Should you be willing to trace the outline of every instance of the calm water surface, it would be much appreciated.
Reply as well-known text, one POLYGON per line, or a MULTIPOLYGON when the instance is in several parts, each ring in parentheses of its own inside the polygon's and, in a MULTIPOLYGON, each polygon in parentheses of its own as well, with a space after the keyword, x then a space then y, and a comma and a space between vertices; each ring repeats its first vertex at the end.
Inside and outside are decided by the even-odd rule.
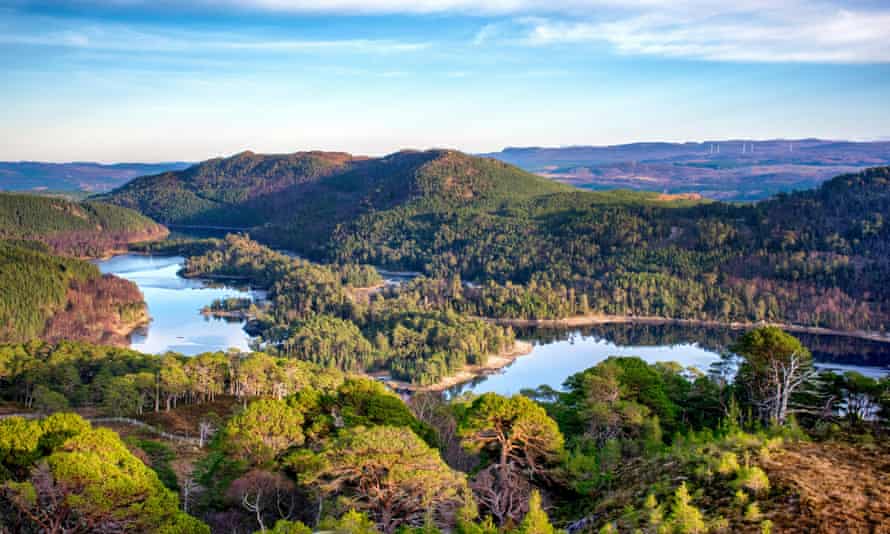
MULTIPOLYGON (((531 353, 516 360, 509 366, 497 373, 482 377, 451 389, 449 395, 469 391, 477 393, 493 392, 506 395, 518 394, 521 389, 548 385, 559 390, 569 376, 593 366, 611 356, 637 356, 650 363, 673 361, 705 371, 742 332, 733 330, 669 325, 606 325, 593 328, 561 331, 533 331, 519 332, 520 337, 532 341, 535 345, 531 353)), ((890 373, 890 343, 872 342, 837 336, 812 336, 800 335, 801 340, 812 352, 818 368, 832 369, 837 372, 856 371, 868 376, 879 378, 890 373)))
POLYGON ((188 355, 234 348, 248 350, 250 337, 243 329, 243 321, 221 319, 202 315, 199 310, 216 299, 235 297, 262 298, 263 292, 180 277, 177 273, 184 263, 184 258, 177 256, 120 255, 110 259, 96 262, 102 273, 111 273, 136 283, 144 295, 152 321, 147 327, 131 336, 131 348, 148 353, 159 353, 174 351, 188 355))
MULTIPOLYGON (((533 388, 545 384, 558 389, 570 375, 593 366, 612 355, 638 356, 649 362, 673 361, 705 371, 741 332, 724 329, 666 325, 635 325, 625 324, 564 331, 531 330, 518 333, 519 337, 534 342, 534 350, 500 372, 454 388, 452 394, 466 391, 514 394, 525 388, 533 388)), ((184 258, 135 255, 121 255, 97 263, 102 272, 114 274, 135 282, 144 294, 152 321, 143 331, 132 336, 132 348, 149 353, 178 352, 189 355, 232 348, 248 351, 250 337, 243 329, 243 321, 219 319, 202 315, 199 310, 216 299, 232 297, 264 298, 263 292, 180 277, 176 274, 184 263, 184 258)), ((835 336, 801 336, 802 341, 813 353, 818 365, 841 371, 854 370, 869 376, 879 377, 887 374, 890 363, 890 343, 880 343, 835 336)), ((397 283, 399 273, 385 273, 389 283, 397 283)))

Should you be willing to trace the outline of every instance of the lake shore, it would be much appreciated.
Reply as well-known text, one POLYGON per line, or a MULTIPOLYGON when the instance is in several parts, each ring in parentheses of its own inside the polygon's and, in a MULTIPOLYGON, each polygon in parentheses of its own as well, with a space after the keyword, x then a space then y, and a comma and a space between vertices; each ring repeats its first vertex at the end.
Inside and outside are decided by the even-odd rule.
POLYGON ((128 348, 131 344, 131 336, 138 331, 142 330, 150 324, 152 319, 148 312, 147 305, 141 311, 137 317, 130 321, 125 322, 121 321, 117 322, 107 330, 113 334, 113 341, 111 344, 118 347, 128 348))
POLYGON ((477 377, 491 374, 509 365, 518 358, 531 352, 534 344, 517 339, 512 346, 496 354, 490 355, 484 365, 467 365, 462 370, 431 385, 421 386, 398 380, 387 380, 386 383, 395 390, 406 390, 412 392, 440 392, 455 386, 472 380, 477 377))
POLYGON ((727 322, 708 320, 684 319, 677 319, 648 316, 623 316, 599 314, 575 316, 562 319, 523 319, 501 318, 482 318, 497 325, 525 328, 552 328, 559 329, 610 324, 632 323, 637 324, 674 324, 688 326, 700 326, 726 328, 737 330, 745 330, 759 327, 770 326, 777 327, 787 331, 819 335, 828 335, 857 338, 866 340, 890 343, 890 335, 877 332, 861 331, 846 331, 819 327, 815 327, 769 322, 727 322))

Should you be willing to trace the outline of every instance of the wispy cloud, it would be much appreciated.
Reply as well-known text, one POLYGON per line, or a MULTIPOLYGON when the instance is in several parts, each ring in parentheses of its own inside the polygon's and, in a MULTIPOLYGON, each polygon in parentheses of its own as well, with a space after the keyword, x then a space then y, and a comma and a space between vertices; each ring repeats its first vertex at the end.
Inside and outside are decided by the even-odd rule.
POLYGON ((0 44, 41 46, 110 51, 171 53, 176 52, 223 52, 230 51, 305 52, 340 51, 354 53, 387 54, 419 51, 430 47, 430 43, 404 41, 392 39, 315 39, 275 38, 252 35, 214 33, 152 29, 115 24, 80 23, 47 19, 42 21, 47 26, 38 28, 29 27, 18 29, 15 24, 8 24, 4 31, 0 31, 0 44))
MULTIPOLYGON (((102 5, 125 9, 186 9, 203 11, 238 10, 273 12, 289 17, 307 14, 352 15, 402 14, 422 17, 442 13, 469 16, 478 29, 466 44, 479 48, 514 43, 537 46, 603 44, 616 53, 720 61, 854 63, 890 63, 890 4, 880 0, 716 0, 466 0, 68 0, 85 5, 102 5)), ((182 35, 122 27, 32 27, 29 31, 10 24, 4 28, 0 11, 0 43, 11 43, 101 49, 172 51, 203 49, 230 50, 261 50, 287 52, 337 50, 384 54, 420 51, 430 48, 430 43, 387 39, 348 38, 324 39, 274 38, 258 33, 252 35, 182 35)))
POLYGON ((492 23, 485 25, 477 31, 473 39, 473 44, 477 46, 483 45, 499 33, 499 29, 497 24, 492 23))
MULTIPOLYGON (((176 0, 71 0, 118 5, 175 5, 180 8, 257 10, 296 14, 315 13, 340 14, 397 14, 420 15, 445 13, 501 18, 481 26, 470 43, 476 46, 497 44, 510 38, 532 45, 583 44, 595 43, 608 45, 620 54, 689 58, 718 61, 858 63, 890 63, 890 5, 879 0, 735 0, 731 2, 716 0, 502 0, 176 0), (518 34, 510 19, 525 21, 524 33, 518 34)), ((395 52, 423 48, 419 44, 365 41, 345 41, 334 43, 268 43, 268 48, 293 49, 338 47, 395 52)), ((67 36, 55 36, 63 42, 67 36)))
POLYGON ((622 54, 631 54, 701 59, 714 61, 855 63, 890 63, 890 8, 865 10, 856 10, 822 5, 818 9, 799 6, 794 10, 770 8, 726 11, 708 10, 702 12, 651 10, 628 17, 597 21, 535 18, 525 20, 527 31, 523 42, 534 45, 606 43, 622 54))

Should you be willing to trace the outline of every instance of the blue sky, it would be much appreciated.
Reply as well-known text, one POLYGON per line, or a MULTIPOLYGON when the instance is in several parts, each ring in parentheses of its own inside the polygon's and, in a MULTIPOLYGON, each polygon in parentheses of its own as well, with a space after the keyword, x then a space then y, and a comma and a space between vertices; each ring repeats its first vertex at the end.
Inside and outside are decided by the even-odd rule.
POLYGON ((646 140, 799 137, 870 139, 890 137, 890 5, 886 2, 736 0, 732 2, 634 0, 626 3, 609 0, 327 0, 88 0, 54 1, 0 0, 0 65, 3 69, 0 159, 128 161, 194 160, 246 150, 273 152, 320 149, 375 155, 406 148, 451 147, 473 152, 500 150, 503 146, 609 144, 646 140))

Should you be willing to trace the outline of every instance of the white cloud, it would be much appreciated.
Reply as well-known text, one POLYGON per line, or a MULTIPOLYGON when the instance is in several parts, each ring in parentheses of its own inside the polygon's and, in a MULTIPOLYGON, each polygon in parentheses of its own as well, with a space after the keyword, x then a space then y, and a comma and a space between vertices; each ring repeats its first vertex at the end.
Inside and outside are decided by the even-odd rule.
POLYGON ((128 26, 99 24, 77 25, 67 28, 63 24, 61 28, 16 31, 12 25, 0 34, 0 44, 45 46, 97 50, 138 52, 237 51, 317 52, 326 51, 340 51, 375 54, 387 54, 419 51, 430 47, 429 43, 381 39, 279 39, 250 36, 212 33, 174 32, 159 30, 136 29, 128 26))
POLYGON ((793 9, 771 8, 736 10, 729 12, 711 9, 699 12, 654 10, 627 17, 602 20, 526 19, 528 29, 524 39, 527 44, 540 45, 593 43, 607 43, 621 53, 723 61, 769 62, 876 63, 890 62, 890 9, 856 10, 822 5, 815 7, 797 6, 793 9))
MULTIPOLYGON (((443 13, 487 17, 467 44, 477 47, 517 43, 536 46, 601 44, 620 54, 686 58, 716 61, 856 63, 890 63, 890 4, 885 0, 622 0, 70 0, 88 4, 111 4, 121 7, 135 6, 216 11, 224 9, 273 11, 288 14, 407 14, 419 16, 443 13)), ((425 50, 429 43, 370 39, 312 40, 213 35, 196 37, 163 34, 133 35, 119 30, 120 38, 81 28, 17 33, 18 27, 0 33, 0 41, 91 48, 178 50, 197 48, 276 50, 281 51, 348 50, 363 53, 395 53, 425 50)))
MULTIPOLYGON (((321 0, 226 0, 232 7, 299 12, 399 13, 418 14, 452 12, 474 15, 499 15, 523 18, 537 17, 523 40, 536 45, 575 43, 606 43, 621 53, 725 61, 780 62, 877 63, 890 62, 890 5, 864 0, 736 0, 729 2, 721 0, 321 0)), ((493 22, 482 27, 473 38, 473 45, 490 43, 494 37, 504 37, 505 27, 493 22)))
POLYGON ((473 40, 473 44, 477 46, 484 44, 498 34, 499 29, 497 24, 491 23, 493 24, 487 24, 477 31, 475 35, 473 40))

